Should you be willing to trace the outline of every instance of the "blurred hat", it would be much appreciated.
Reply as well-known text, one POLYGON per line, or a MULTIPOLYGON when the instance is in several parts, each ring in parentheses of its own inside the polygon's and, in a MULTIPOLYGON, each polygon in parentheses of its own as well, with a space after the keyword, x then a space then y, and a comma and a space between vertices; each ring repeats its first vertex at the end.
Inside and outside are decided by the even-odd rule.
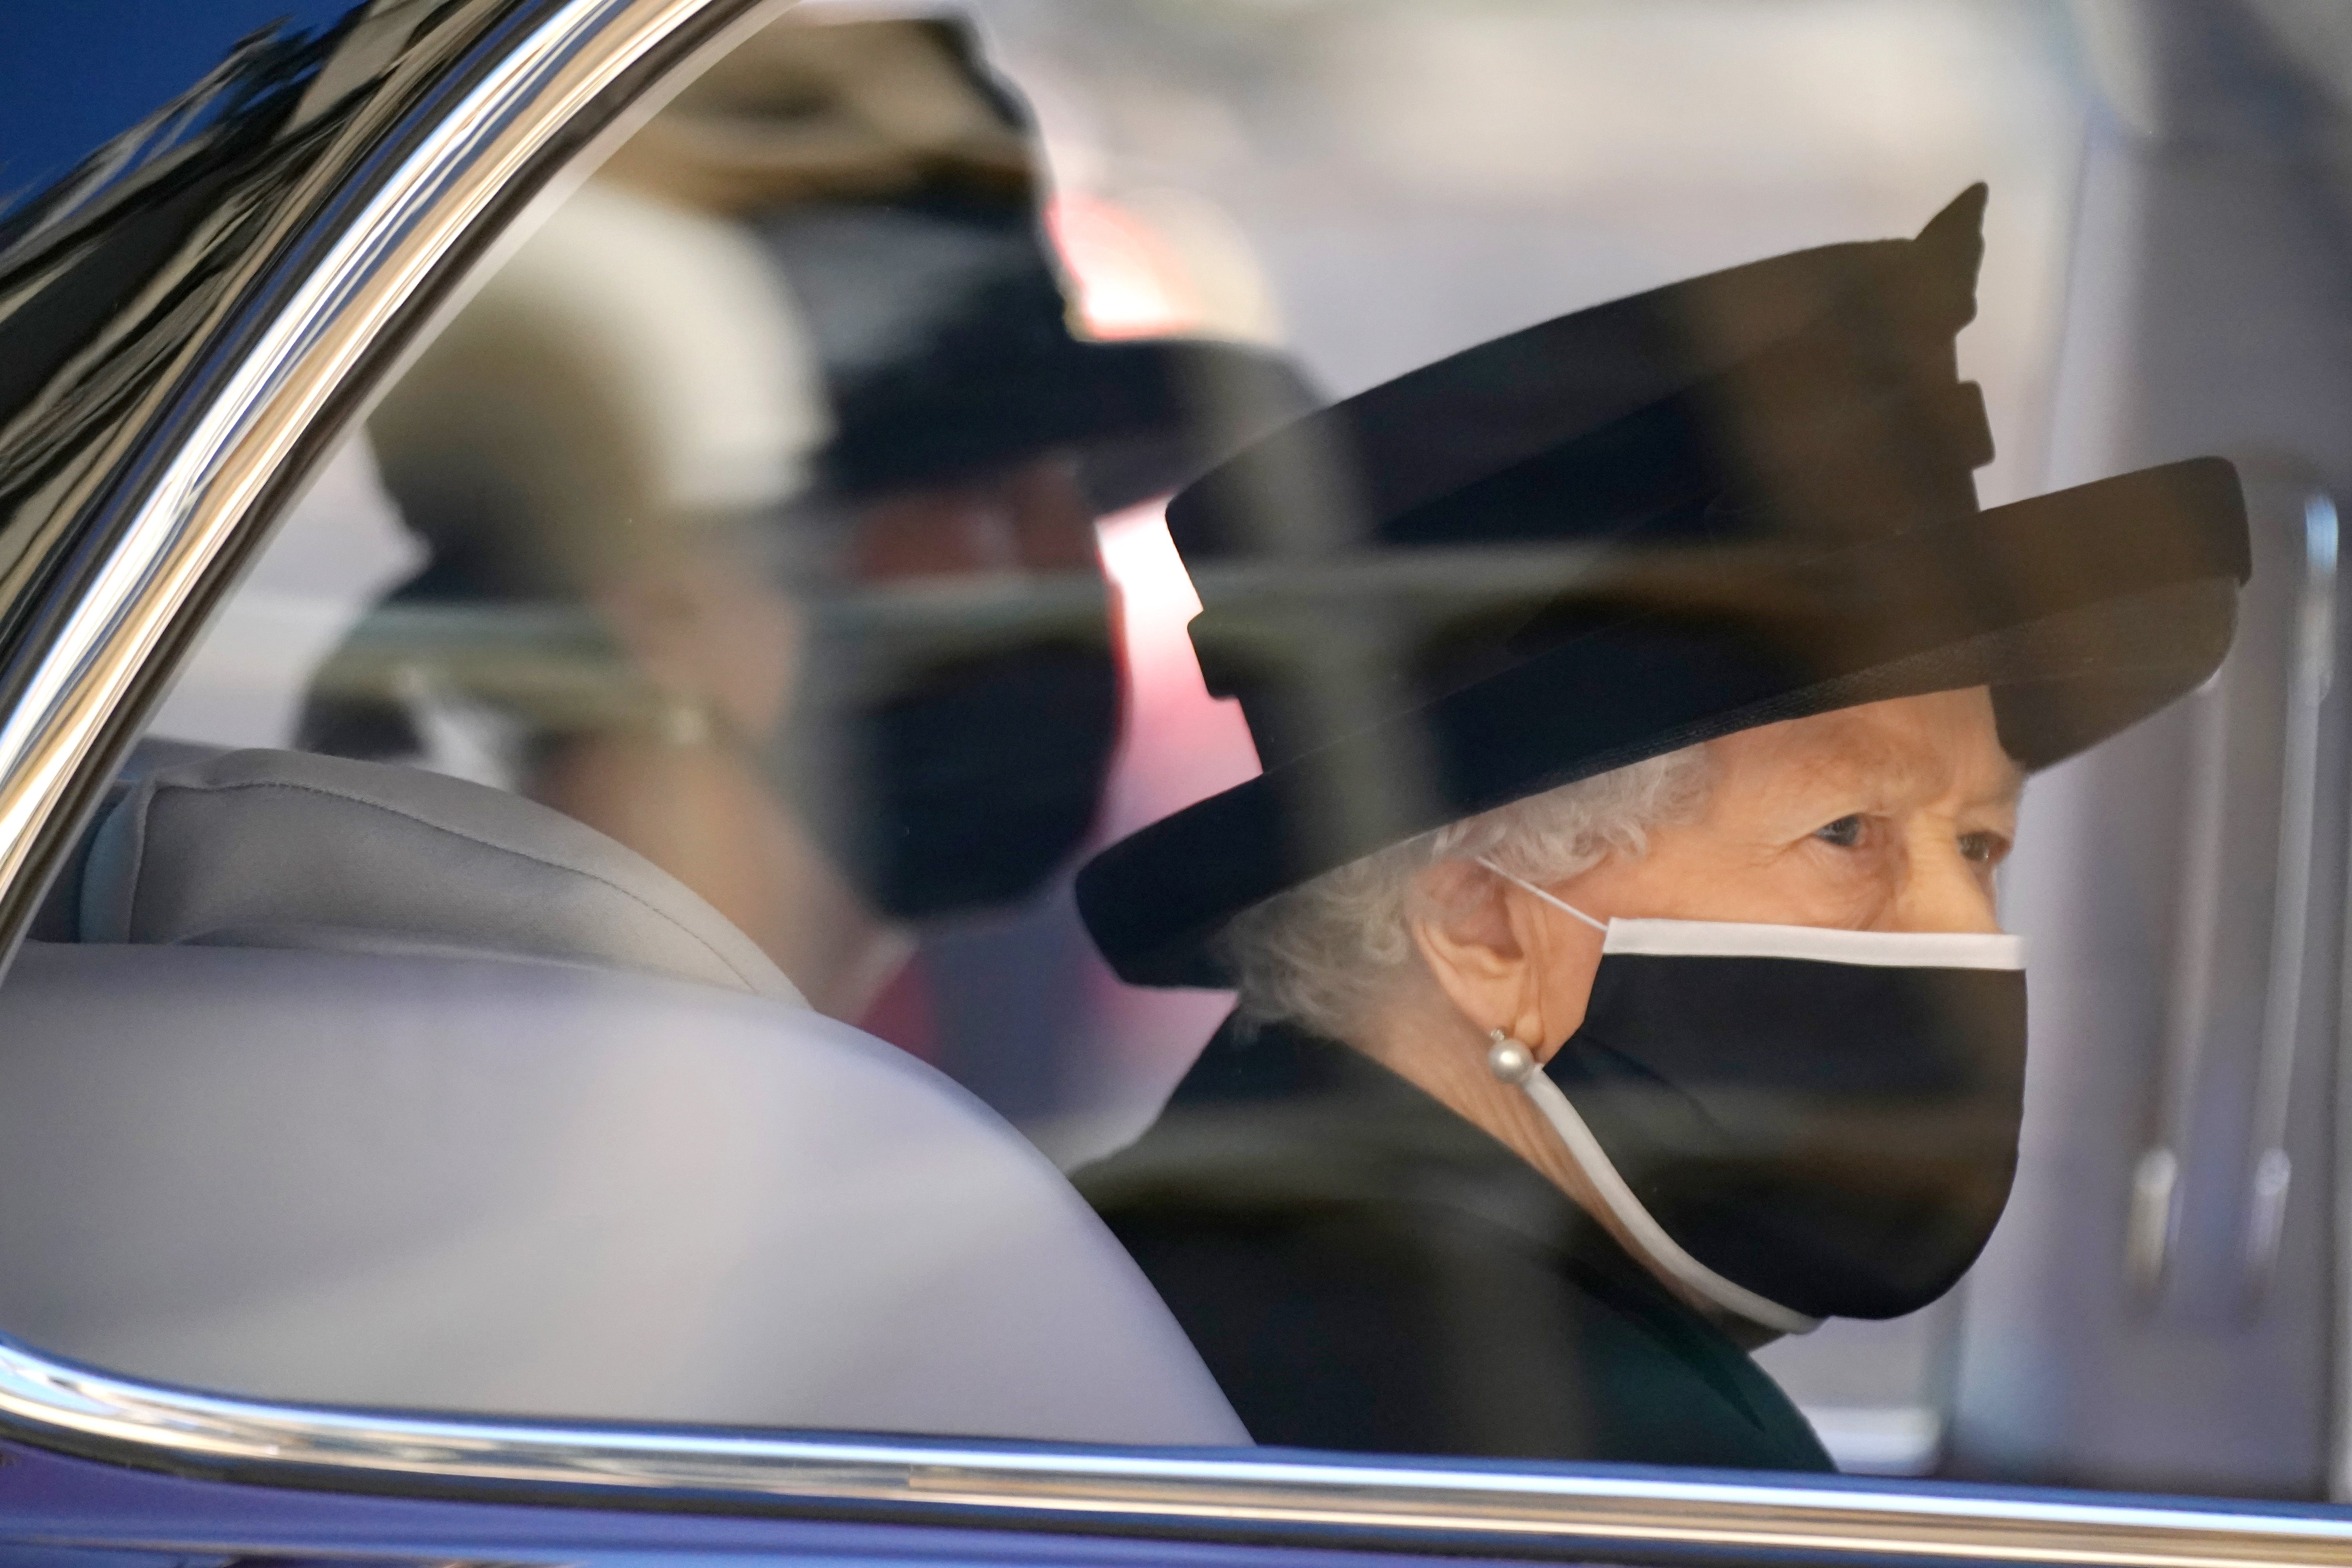
POLYGON ((633 716, 643 700, 617 689, 608 643, 560 613, 526 638, 508 607, 535 601, 558 611, 685 530, 712 521, 784 515, 807 497, 855 500, 1067 452, 1098 515, 1162 494, 1318 402, 1286 355, 1247 344, 1185 337, 1095 342, 1078 338, 1040 221, 1041 168, 1025 108, 982 63, 970 30, 951 21, 807 22, 787 18, 737 47, 637 132, 492 274, 392 388, 368 423, 385 483, 431 555, 320 670, 301 731, 306 746, 359 755, 405 754, 417 745, 397 683, 430 682, 556 731, 604 722, 616 700, 633 716))
POLYGON ((828 489, 851 497, 935 483, 1063 448, 1075 453, 1090 501, 1106 512, 1167 492, 1251 438, 1309 410, 1318 401, 1286 355, 1255 345, 1204 338, 1084 339, 1071 330, 1073 310, 1042 224, 1042 174, 1031 117, 1017 93, 986 67, 970 27, 954 18, 810 23, 787 18, 759 34, 691 86, 608 163, 600 177, 696 203, 750 224, 776 259, 808 322, 823 367, 836 432, 816 466, 828 489))
POLYGON ((1990 510, 1979 508, 1971 472, 1993 455, 1980 394, 1958 375, 1953 339, 1973 316, 1985 188, 1966 191, 1913 239, 1832 246, 1757 262, 1571 314, 1465 351, 1295 423, 1201 479, 1171 504, 1170 527, 1205 605, 1190 628, 1211 691, 1240 699, 1265 772, 1114 843, 1082 871, 1077 894, 1090 932, 1120 975, 1138 984, 1221 984, 1214 937, 1239 910, 1402 838, 1591 775, 1748 728, 1894 697, 1989 685, 2007 751, 2035 770, 2095 743, 2200 684, 2225 656, 2250 556, 2236 473, 2218 458, 2176 463, 1990 510))

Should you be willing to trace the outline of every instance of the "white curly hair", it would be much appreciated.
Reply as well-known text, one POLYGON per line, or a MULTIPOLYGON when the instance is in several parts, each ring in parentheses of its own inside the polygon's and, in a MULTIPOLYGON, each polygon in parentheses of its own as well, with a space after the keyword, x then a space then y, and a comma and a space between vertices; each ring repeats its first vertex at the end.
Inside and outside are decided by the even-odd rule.
POLYGON ((1652 827, 1693 819, 1703 807, 1716 771, 1704 743, 1613 770, 1433 829, 1354 861, 1245 910, 1231 921, 1217 939, 1217 953, 1235 979, 1241 1018, 1250 1026, 1286 1020, 1337 1038, 1349 1037, 1418 963, 1409 924, 1428 907, 1423 872, 1444 860, 1483 860, 1539 886, 1571 879, 1614 853, 1643 855, 1652 827))

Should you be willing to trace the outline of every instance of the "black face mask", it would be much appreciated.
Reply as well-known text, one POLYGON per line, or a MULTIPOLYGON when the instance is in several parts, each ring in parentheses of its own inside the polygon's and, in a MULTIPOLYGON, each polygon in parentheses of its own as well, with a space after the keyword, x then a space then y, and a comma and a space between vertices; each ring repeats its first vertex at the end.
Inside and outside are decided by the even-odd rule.
POLYGON ((1874 932, 1696 921, 1611 921, 1584 1022, 1538 1074, 1516 1045, 1497 1046, 1496 1071, 1525 1086, 1649 1262, 1709 1300, 1771 1329, 1802 1332, 1827 1316, 1889 1319, 1917 1310, 1947 1293, 1980 1253, 2006 1202, 2016 1163, 2025 1051, 2025 993, 2021 939, 1998 935, 1874 932))
POLYGON ((989 638, 982 647, 914 648, 886 628, 852 629, 820 609, 792 716, 764 753, 768 772, 799 810, 829 857, 877 912, 903 921, 1013 904, 1038 891, 1081 847, 1099 807, 1119 729, 1119 676, 1099 613, 1092 625, 1027 637, 989 638))

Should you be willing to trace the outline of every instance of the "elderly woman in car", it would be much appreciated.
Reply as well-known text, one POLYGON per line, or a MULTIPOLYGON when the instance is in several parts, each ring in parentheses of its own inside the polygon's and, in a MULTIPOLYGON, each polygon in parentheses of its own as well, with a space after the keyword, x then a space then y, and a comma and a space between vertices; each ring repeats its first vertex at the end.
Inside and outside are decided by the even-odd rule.
POLYGON ((2190 690, 2224 656, 2248 559, 2234 474, 2204 458, 1980 510, 1970 476, 1991 454, 1980 398, 1955 372, 1954 338, 1973 314, 1981 186, 1910 240, 1838 246, 1755 263, 1529 328, 1372 390, 1265 440, 1178 498, 1170 522, 1206 605, 1192 630, 1212 689, 1241 699, 1266 771, 1110 847, 1081 877, 1081 902, 1099 945, 1132 982, 1235 986, 1240 1005, 1139 1143, 1080 1174, 1082 1187, 1157 1285, 1262 1443, 1815 1470, 1830 1461, 1800 1414, 1745 1352, 1832 1316, 1894 1317, 1937 1299, 1978 1256, 2004 1205, 2016 1156, 2025 1047, 2023 952, 1999 926, 1993 877, 2013 837, 2021 781, 2190 690))

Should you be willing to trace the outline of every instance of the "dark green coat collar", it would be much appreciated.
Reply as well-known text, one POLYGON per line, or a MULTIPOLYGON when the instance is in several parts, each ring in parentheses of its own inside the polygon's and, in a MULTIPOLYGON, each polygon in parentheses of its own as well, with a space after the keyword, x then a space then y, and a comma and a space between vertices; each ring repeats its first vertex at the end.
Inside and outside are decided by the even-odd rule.
POLYGON ((1155 1125, 1130 1148, 1078 1173, 1080 1189, 1138 1257, 1259 1439, 1328 1447, 1412 1446, 1416 1451, 1502 1453, 1539 1446, 1532 1457, 1727 1464, 1811 1470, 1832 1468, 1804 1420, 1773 1382, 1718 1329, 1675 1298, 1559 1188, 1500 1142, 1359 1051, 1281 1025, 1248 1032, 1229 1019, 1181 1083, 1155 1125), (1328 1330, 1332 1343, 1363 1342, 1369 1377, 1392 1364, 1397 1388, 1357 1422, 1319 1412, 1357 1407, 1362 1389, 1321 1386, 1344 1372, 1311 1342, 1285 1354, 1276 1321, 1306 1337, 1328 1330), (1455 1391, 1516 1363, 1528 1370, 1488 1422, 1455 1391), (1457 1330, 1465 1315, 1484 1322, 1467 1361, 1497 1365, 1454 1379, 1445 1366, 1464 1361, 1457 1330), (1446 1279, 1486 1281, 1468 1309, 1446 1279), (1580 1414, 1547 1423, 1546 1399, 1580 1414), (1524 1397, 1530 1408, 1514 1416, 1501 1407, 1524 1397), (1374 1442, 1344 1441, 1362 1425, 1374 1442))

